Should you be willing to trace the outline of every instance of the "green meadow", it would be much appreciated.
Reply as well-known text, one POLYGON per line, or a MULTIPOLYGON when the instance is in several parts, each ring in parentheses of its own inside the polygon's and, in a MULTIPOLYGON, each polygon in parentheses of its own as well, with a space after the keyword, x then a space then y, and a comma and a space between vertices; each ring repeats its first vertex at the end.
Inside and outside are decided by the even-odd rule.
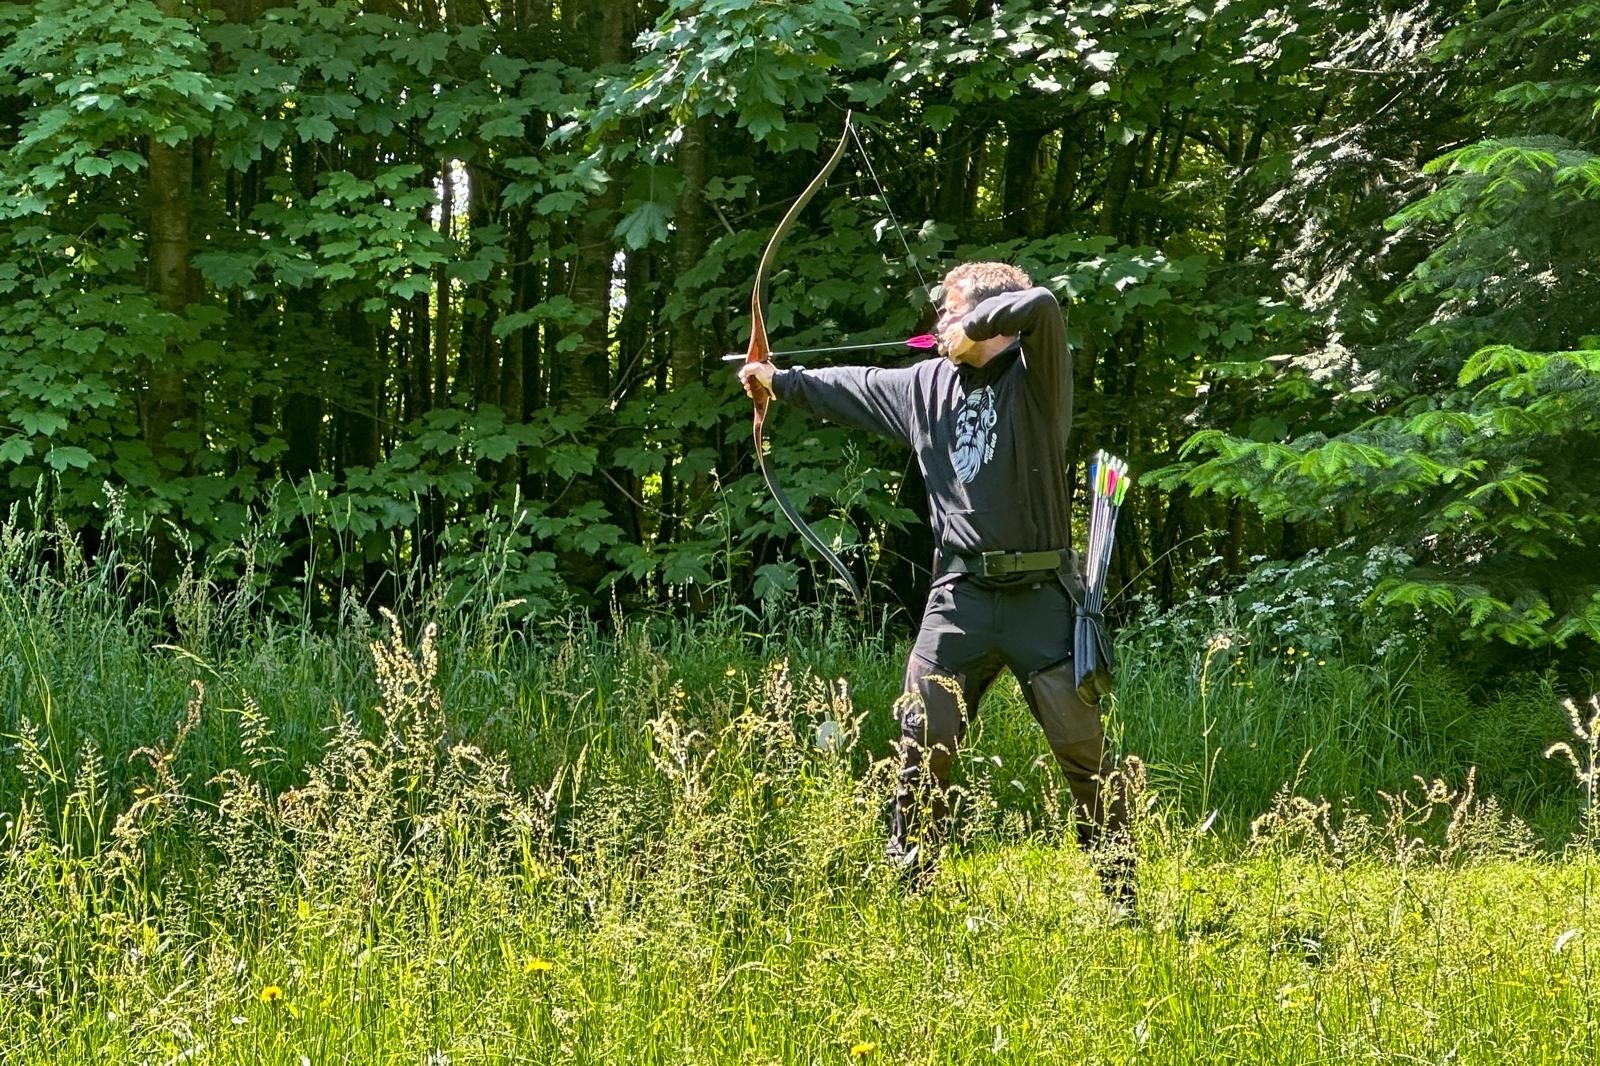
POLYGON ((880 856, 902 638, 853 623, 847 609, 718 610, 695 622, 648 617, 531 625, 482 604, 373 617, 349 606, 324 625, 289 624, 200 577, 187 580, 164 625, 129 603, 130 566, 43 550, 40 534, 7 532, 0 606, 0 1043, 5 1063, 363 1063, 1594 1062, 1600 868, 1588 795, 1596 749, 1596 711, 1533 674, 1490 696, 1467 688, 1417 640, 1331 639, 1294 597, 1206 603, 1127 627, 1111 730, 1134 789, 1141 921, 1115 922, 1062 820, 1059 781, 1013 684, 991 693, 961 760, 956 840, 932 887, 908 893, 880 856))

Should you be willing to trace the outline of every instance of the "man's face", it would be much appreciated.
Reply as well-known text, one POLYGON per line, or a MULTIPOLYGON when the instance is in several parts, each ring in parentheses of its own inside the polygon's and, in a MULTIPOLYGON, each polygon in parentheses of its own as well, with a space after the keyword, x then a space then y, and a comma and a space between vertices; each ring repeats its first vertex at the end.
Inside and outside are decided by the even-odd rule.
POLYGON ((965 286, 959 285, 951 287, 945 287, 936 325, 935 332, 941 339, 939 352, 956 365, 964 362, 966 353, 958 355, 952 353, 943 340, 946 331, 957 324, 971 311, 973 306, 965 286))

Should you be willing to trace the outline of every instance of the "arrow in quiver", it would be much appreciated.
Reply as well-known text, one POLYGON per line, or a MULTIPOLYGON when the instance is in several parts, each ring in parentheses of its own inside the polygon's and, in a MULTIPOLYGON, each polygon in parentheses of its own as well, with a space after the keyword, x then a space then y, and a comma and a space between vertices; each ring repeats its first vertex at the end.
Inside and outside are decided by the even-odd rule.
POLYGON ((1082 602, 1077 604, 1074 631, 1075 681, 1080 698, 1092 704, 1111 691, 1114 660, 1112 642, 1103 617, 1104 590, 1115 533, 1116 519, 1132 480, 1124 461, 1102 450, 1096 452, 1089 466, 1090 507, 1088 541, 1084 561, 1084 593, 1082 602))

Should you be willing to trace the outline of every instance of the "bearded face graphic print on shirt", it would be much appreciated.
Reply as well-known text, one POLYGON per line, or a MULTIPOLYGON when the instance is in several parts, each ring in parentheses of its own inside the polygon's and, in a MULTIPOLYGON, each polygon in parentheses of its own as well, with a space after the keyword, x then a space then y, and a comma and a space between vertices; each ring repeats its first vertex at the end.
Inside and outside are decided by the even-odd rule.
POLYGON ((973 391, 955 414, 955 440, 953 450, 953 460, 958 477, 962 483, 971 483, 983 464, 992 458, 996 443, 995 427, 998 419, 994 389, 986 386, 973 391))

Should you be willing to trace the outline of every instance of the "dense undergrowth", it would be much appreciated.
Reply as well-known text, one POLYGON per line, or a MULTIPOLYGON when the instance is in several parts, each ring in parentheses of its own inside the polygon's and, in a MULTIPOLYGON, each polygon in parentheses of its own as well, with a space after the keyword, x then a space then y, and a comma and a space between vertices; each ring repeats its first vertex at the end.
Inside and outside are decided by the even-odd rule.
POLYGON ((336 626, 286 625, 192 577, 160 623, 124 602, 125 563, 73 557, 70 542, 12 529, 0 544, 7 580, 0 592, 0 1045, 15 1062, 1143 1061, 1300 1061, 1454 1056, 1456 1061, 1588 1061, 1594 1053, 1594 819, 1589 797, 1598 723, 1537 675, 1473 692, 1424 638, 1396 623, 1377 634, 1317 598, 1330 582, 1378 580, 1373 559, 1264 568, 1236 595, 1145 618, 1125 631, 1112 737, 1133 768, 1143 926, 1113 926, 1063 822, 1057 776, 1011 682, 989 696, 961 762, 958 842, 930 892, 908 896, 880 857, 900 648, 891 631, 865 632, 820 608, 761 616, 730 608, 693 623, 648 617, 528 629, 488 605, 373 617, 346 605, 336 626))

